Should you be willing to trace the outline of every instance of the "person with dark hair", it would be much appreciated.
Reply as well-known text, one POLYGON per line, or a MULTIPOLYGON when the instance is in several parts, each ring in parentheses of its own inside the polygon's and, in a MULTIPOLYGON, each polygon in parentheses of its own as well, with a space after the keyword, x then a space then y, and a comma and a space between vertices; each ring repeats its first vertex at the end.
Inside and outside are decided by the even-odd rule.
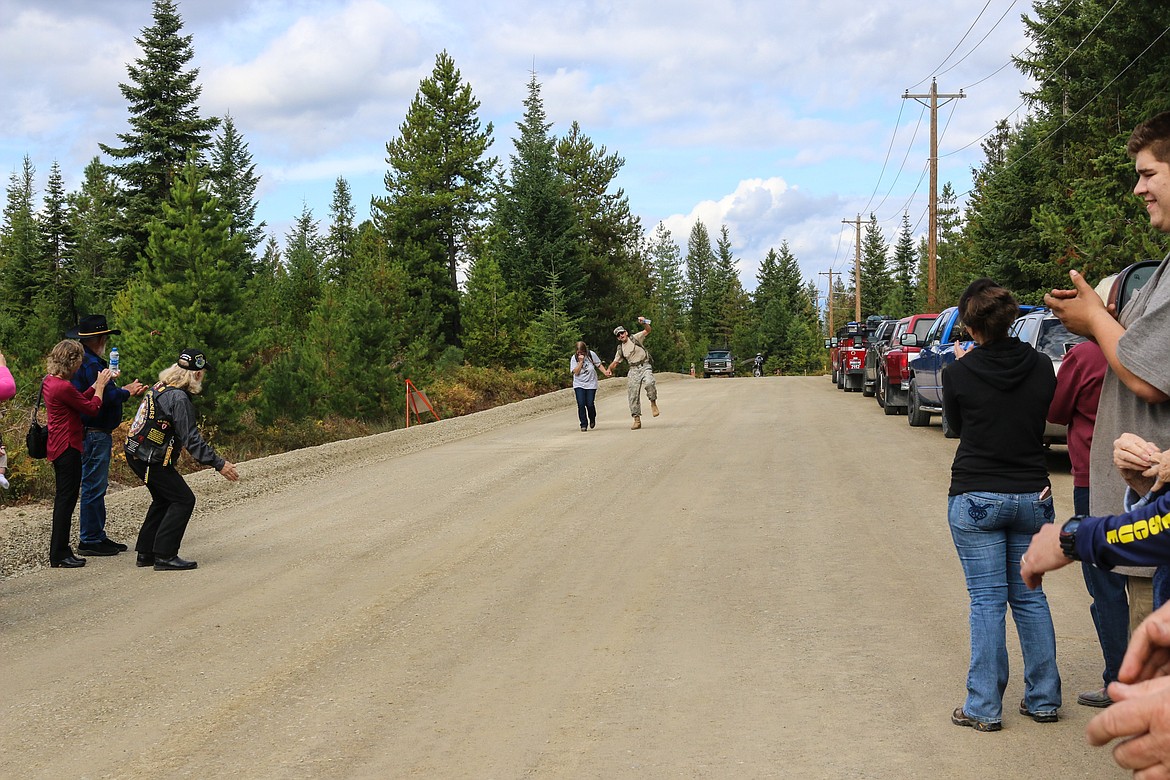
MULTIPOLYGON (((136 379, 120 388, 113 382, 106 384, 100 409, 95 415, 83 415, 84 432, 79 517, 79 554, 86 556, 112 556, 128 549, 126 544, 109 539, 105 531, 107 516, 105 498, 108 489, 113 430, 121 424, 124 404, 130 397, 141 395, 146 388, 136 379)), ((99 372, 108 367, 105 357, 111 335, 118 335, 122 331, 110 327, 104 315, 86 315, 80 319, 77 327, 66 333, 65 338, 79 340, 84 350, 82 365, 71 380, 79 392, 91 385, 99 372)))
MULTIPOLYGON (((1090 462, 1090 507, 1092 517, 1108 517, 1122 507, 1126 491, 1125 470, 1141 474, 1156 470, 1170 441, 1170 281, 1169 253, 1142 287, 1119 312, 1110 310, 1078 271, 1069 271, 1074 289, 1053 290, 1044 299, 1070 331, 1091 338, 1100 346, 1109 367, 1102 385, 1090 462), (1121 442, 1125 433, 1136 434, 1131 438, 1121 442)), ((1148 662, 1153 658, 1164 658, 1170 637, 1164 629, 1170 622, 1170 604, 1145 618, 1133 633, 1118 678, 1107 690, 1114 704, 1092 720, 1087 730, 1092 744, 1103 745, 1115 738, 1130 738, 1113 750, 1118 765, 1133 770, 1158 769, 1160 777, 1170 773, 1170 689, 1165 680, 1152 680, 1170 674, 1170 664, 1148 662)), ((1143 202, 1152 228, 1170 234, 1170 112, 1163 112, 1138 125, 1129 138, 1126 151, 1134 161, 1137 178, 1133 191, 1143 202)), ((1024 576, 1042 574, 1048 561, 1082 554, 1079 528, 1082 518, 1073 518, 1058 529, 1042 529, 1029 551, 1024 576)))
MULTIPOLYGON (((1048 412, 1048 421, 1067 426, 1067 447, 1074 487, 1073 494, 1074 515, 1088 515, 1090 501, 1089 460, 1102 382, 1107 369, 1107 363, 1098 345, 1091 341, 1083 341, 1066 352, 1057 377, 1057 390, 1048 412)), ((1113 703, 1107 692, 1108 684, 1115 681, 1127 647, 1129 632, 1129 612, 1127 590, 1127 576, 1082 562, 1082 573, 1091 600, 1090 613, 1104 660, 1103 685, 1100 689, 1078 693, 1077 704, 1095 707, 1106 707, 1113 703)))
POLYGON ((49 556, 52 568, 78 568, 85 565, 85 559, 76 557, 70 545, 70 530, 73 512, 77 504, 82 478, 83 414, 92 415, 100 410, 104 388, 113 376, 107 367, 97 373, 93 385, 79 392, 70 381, 82 364, 83 348, 77 341, 66 339, 54 346, 47 358, 47 373, 42 384, 48 431, 47 458, 53 465, 56 485, 49 556))
POLYGON ((125 454, 129 466, 147 487, 152 499, 136 542, 136 565, 140 567, 153 566, 154 571, 179 571, 197 568, 197 562, 178 557, 179 549, 196 502, 195 495, 174 466, 185 448, 197 462, 211 466, 231 482, 239 479, 235 465, 221 457, 202 437, 195 424, 195 412, 191 396, 201 392, 205 373, 211 366, 201 350, 187 348, 178 357, 177 362, 159 373, 159 381, 147 391, 130 428, 125 446, 125 454))
POLYGON ((581 432, 586 432, 596 426, 595 398, 598 386, 597 370, 601 370, 607 377, 612 375, 608 368, 603 365, 598 355, 588 347, 584 341, 577 341, 575 351, 570 363, 570 370, 573 377, 573 387, 576 400, 581 432))
POLYGON ((1055 374, 1050 360, 1008 333, 1020 309, 1012 294, 989 278, 974 280, 959 299, 959 315, 976 345, 970 349, 955 345, 956 361, 942 370, 943 410, 959 439, 953 463, 948 503, 948 521, 969 590, 971 654, 965 703, 952 713, 952 723, 985 732, 1002 729, 1002 699, 1009 677, 1006 643, 1006 610, 1010 604, 1024 659, 1025 692, 1019 706, 1020 713, 1042 723, 1055 722, 1062 702, 1053 623, 1044 592, 1027 588, 1020 575, 1020 559, 1035 531, 1055 518, 1043 442, 1046 414, 1055 390, 1055 374))

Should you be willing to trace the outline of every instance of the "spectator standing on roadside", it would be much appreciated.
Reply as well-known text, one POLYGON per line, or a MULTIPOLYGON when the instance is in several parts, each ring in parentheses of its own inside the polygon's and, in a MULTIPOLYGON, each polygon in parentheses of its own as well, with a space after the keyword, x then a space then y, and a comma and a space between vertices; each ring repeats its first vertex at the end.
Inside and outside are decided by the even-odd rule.
POLYGON ((92 386, 80 392, 70 381, 82 363, 83 349, 77 341, 65 339, 53 347, 47 359, 47 374, 42 383, 42 389, 48 430, 47 459, 52 463, 55 476, 55 489, 49 557, 52 568, 80 568, 87 562, 75 556, 70 544, 70 531, 72 516, 78 500, 82 475, 83 426, 81 414, 93 415, 100 409, 104 389, 112 376, 108 368, 98 373, 92 386))
MULTIPOLYGON (((7 366, 5 356, 0 352, 0 401, 8 400, 14 397, 16 392, 15 380, 7 366)), ((6 447, 0 439, 0 488, 9 489, 9 483, 6 476, 7 460, 6 447)))
MULTIPOLYGON (((1056 392, 1048 411, 1048 421, 1067 426, 1067 441, 1074 487, 1073 497, 1074 515, 1086 515, 1090 513, 1089 459, 1101 387, 1108 364, 1099 346, 1090 340, 1076 345, 1065 354, 1057 380, 1056 392)), ((1088 592, 1092 599, 1090 610, 1105 664, 1102 689, 1078 693, 1077 702, 1085 706, 1106 707, 1112 703, 1107 691, 1108 684, 1115 681, 1127 647, 1129 632, 1129 613, 1126 576, 1082 562, 1082 573, 1088 592)))
POLYGON ((1020 559, 1036 530, 1053 520, 1054 511, 1043 443, 1045 420, 1056 385, 1052 361, 1008 333, 1020 309, 1015 297, 989 278, 974 280, 959 298, 959 314, 976 346, 955 345, 956 361, 944 369, 942 379, 944 415, 960 437, 952 466, 948 503, 948 521, 970 597, 970 659, 965 703, 952 712, 952 723, 986 732, 1002 729, 1003 695, 1010 677, 1006 644, 1006 611, 1010 604, 1024 659, 1024 696, 1019 705, 1020 713, 1040 723, 1056 722, 1062 701, 1054 629, 1044 591, 1028 589, 1021 578, 1020 559))
MULTIPOLYGON (((122 423, 124 401, 145 392, 145 387, 136 379, 120 389, 113 381, 106 385, 100 410, 94 415, 83 415, 84 433, 79 518, 79 554, 87 556, 111 556, 127 550, 127 545, 109 539, 105 531, 107 517, 105 499, 108 486, 113 430, 122 423)), ((98 373, 108 367, 105 357, 111 334, 119 335, 122 331, 110 328, 104 315, 87 315, 81 318, 76 328, 66 333, 66 338, 79 339, 84 351, 83 363, 71 380, 79 392, 92 385, 98 373)))
MULTIPOLYGON (((1103 382, 1090 461, 1090 514, 1101 517, 1116 512, 1122 505, 1126 485, 1119 471, 1113 467, 1113 442, 1124 432, 1131 432, 1163 448, 1170 446, 1170 341, 1170 276, 1165 258, 1121 312, 1111 313, 1085 279, 1075 270, 1069 272, 1075 289, 1052 291, 1044 300, 1069 330, 1097 341, 1110 366, 1103 382)), ((1135 164, 1138 180, 1133 192, 1144 201, 1152 228, 1170 234, 1170 112, 1163 112, 1136 127, 1126 147, 1135 164)), ((1132 631, 1153 607, 1152 585, 1149 579, 1130 578, 1130 623, 1132 631)))
MULTIPOLYGON (((1054 290, 1044 299, 1070 331, 1090 337, 1099 344, 1110 366, 1102 386, 1090 463, 1091 507, 1093 516, 1107 515, 1123 502, 1124 480, 1120 472, 1110 467, 1113 442, 1126 432, 1133 432, 1163 448, 1170 439, 1170 339, 1170 257, 1168 253, 1140 291, 1114 317, 1077 271, 1070 271, 1074 290, 1054 290)), ((1148 776, 1170 776, 1170 686, 1164 678, 1170 668, 1165 647, 1170 645, 1170 605, 1144 620, 1131 636, 1129 648, 1119 674, 1120 683, 1143 683, 1132 687, 1115 682, 1108 691, 1115 704, 1094 718, 1086 729, 1091 743, 1102 746, 1114 738, 1130 738, 1114 748, 1114 759, 1122 768, 1151 771, 1148 776)), ((1126 146, 1139 176, 1133 193, 1143 200, 1152 228, 1170 234, 1170 112, 1163 112, 1136 126, 1126 146)), ((1134 610, 1134 594, 1131 590, 1131 623, 1134 610)), ((1138 457, 1149 465, 1152 459, 1138 457)))
POLYGON ((221 457, 205 442, 197 428, 192 396, 201 392, 203 380, 210 365, 202 351, 187 349, 180 353, 176 362, 159 374, 159 381, 147 391, 131 426, 125 447, 126 458, 130 467, 146 485, 152 499, 137 539, 137 567, 153 566, 155 571, 177 571, 197 568, 197 562, 180 558, 178 552, 196 502, 195 495, 174 466, 184 448, 196 461, 213 467, 229 481, 238 481, 238 473, 234 464, 221 457))
POLYGON ((644 345, 645 340, 651 331, 650 321, 643 317, 638 317, 638 322, 643 325, 643 330, 631 336, 624 326, 617 326, 613 331, 618 340, 618 348, 614 359, 608 368, 611 374, 623 359, 630 365, 627 380, 627 393, 630 412, 633 419, 632 429, 636 430, 641 427, 641 409, 640 398, 643 387, 650 402, 653 417, 657 417, 660 413, 656 404, 657 392, 649 354, 644 345))
POLYGON ((595 427, 596 417, 595 398, 598 386, 597 369, 611 377, 611 371, 603 365, 598 355, 588 347, 584 341, 577 341, 575 353, 570 362, 570 370, 573 377, 573 387, 576 400, 581 432, 585 432, 595 427))

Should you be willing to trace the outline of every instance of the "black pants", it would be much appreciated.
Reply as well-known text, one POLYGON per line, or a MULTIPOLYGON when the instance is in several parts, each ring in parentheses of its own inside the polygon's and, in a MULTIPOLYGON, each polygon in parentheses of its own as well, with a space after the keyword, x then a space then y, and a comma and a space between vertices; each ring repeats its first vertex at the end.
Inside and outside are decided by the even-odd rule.
POLYGON ((127 454, 127 461, 130 467, 145 483, 153 499, 137 538, 136 551, 159 558, 169 558, 177 555, 196 502, 195 496, 182 477, 173 466, 149 465, 127 454))
POLYGON ((52 518, 51 535, 49 557, 51 562, 57 562, 73 556, 73 551, 70 545, 71 519, 79 498, 82 474, 82 456, 80 451, 69 448, 52 462, 55 475, 55 497, 52 518))

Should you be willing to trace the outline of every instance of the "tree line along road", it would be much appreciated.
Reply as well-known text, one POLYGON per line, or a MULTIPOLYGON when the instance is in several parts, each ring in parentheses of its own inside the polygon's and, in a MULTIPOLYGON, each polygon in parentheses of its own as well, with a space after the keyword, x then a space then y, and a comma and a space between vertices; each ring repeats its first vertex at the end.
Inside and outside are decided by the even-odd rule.
MULTIPOLYGON (((954 441, 881 414, 873 400, 839 392, 824 376, 696 380, 660 375, 659 416, 630 431, 623 378, 601 383, 598 429, 580 433, 571 390, 462 418, 241 464, 239 484, 193 479, 200 502, 182 550, 201 565, 182 574, 135 568, 131 555, 94 559, 81 571, 16 566, 0 586, 0 777, 495 778, 903 778, 1123 777, 1106 751, 1089 748, 1082 733, 1093 712, 1075 704, 1075 692, 1100 686, 1101 665, 1081 577, 1073 567, 1048 576, 1066 701, 1060 723, 1041 725, 1016 714, 1023 672, 1015 639, 1002 733, 983 734, 951 725, 948 714, 963 700, 968 651, 966 592, 946 523, 946 493, 954 441)), ((0 542, 47 531, 47 508, 0 513, 0 542)), ((127 536, 142 515, 143 489, 111 495, 111 534, 127 536)), ((1058 447, 1051 456, 1059 517, 1072 514, 1067 458, 1058 447)))

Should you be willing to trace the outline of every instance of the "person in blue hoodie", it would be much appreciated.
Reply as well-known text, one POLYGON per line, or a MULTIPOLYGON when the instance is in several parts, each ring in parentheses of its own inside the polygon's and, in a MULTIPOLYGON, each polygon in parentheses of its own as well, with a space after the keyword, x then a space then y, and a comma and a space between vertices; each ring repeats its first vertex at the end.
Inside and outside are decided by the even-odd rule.
POLYGON ((966 580, 970 601, 970 659, 965 703, 952 713, 952 723, 982 732, 1002 729, 1002 699, 1010 676, 1006 643, 1006 614, 1009 604, 1023 653, 1025 689, 1019 712, 1039 723, 1056 722, 1062 701, 1053 623, 1044 591, 1026 587, 1020 575, 1020 559, 1035 533, 1055 518, 1043 441, 1047 412, 1057 386, 1051 360, 1008 333, 1020 309, 1013 294, 987 277, 971 283, 959 299, 959 316, 976 344, 972 347, 955 346, 956 361, 942 370, 943 410, 959 441, 953 461, 948 503, 948 522, 966 580))

